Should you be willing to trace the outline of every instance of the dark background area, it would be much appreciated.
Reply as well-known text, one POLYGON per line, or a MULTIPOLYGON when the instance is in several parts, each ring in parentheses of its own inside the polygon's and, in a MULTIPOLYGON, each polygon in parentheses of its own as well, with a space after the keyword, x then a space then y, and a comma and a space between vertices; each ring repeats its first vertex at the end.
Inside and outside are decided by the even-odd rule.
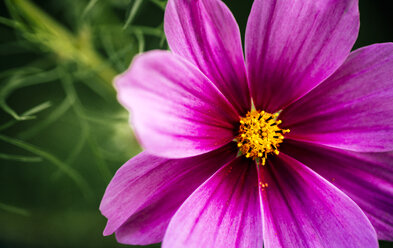
MULTIPOLYGON (((116 170, 126 161, 141 150, 128 125, 128 114, 117 102, 111 83, 113 76, 125 70, 135 54, 152 49, 168 49, 162 27, 164 1, 156 0, 115 0, 109 1, 67 0, 59 1, 51 0, 41 1, 10 0, 0 2, 0 199, 0 247, 53 247, 127 247, 116 243, 114 237, 102 237, 106 219, 97 211, 100 201, 106 187, 116 170)), ((361 26, 356 48, 376 43, 393 41, 393 7, 389 0, 360 0, 361 26)), ((251 6, 252 0, 226 1, 236 18, 243 34, 251 6)), ((393 247, 393 243, 381 242, 381 248, 393 247)))

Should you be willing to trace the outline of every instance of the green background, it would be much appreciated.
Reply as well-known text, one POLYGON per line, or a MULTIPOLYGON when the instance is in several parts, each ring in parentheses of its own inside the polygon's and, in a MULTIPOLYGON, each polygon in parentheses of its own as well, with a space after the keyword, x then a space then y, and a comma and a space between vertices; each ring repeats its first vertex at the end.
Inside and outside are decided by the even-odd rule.
MULTIPOLYGON (((106 187, 116 170, 126 161, 141 150, 128 125, 128 113, 117 103, 115 92, 111 84, 113 77, 126 69, 135 54, 152 49, 168 49, 162 27, 165 1, 155 0, 70 0, 54 1, 0 0, 0 206, 0 247, 126 247, 116 243, 114 237, 102 237, 106 219, 97 211, 100 201, 106 187)), ((355 48, 379 42, 393 41, 393 10, 388 4, 389 0, 360 0, 361 30, 355 48)), ((238 21, 243 34, 252 2, 251 0, 226 1, 238 21)), ((381 247, 393 247, 392 243, 381 242, 381 247)))

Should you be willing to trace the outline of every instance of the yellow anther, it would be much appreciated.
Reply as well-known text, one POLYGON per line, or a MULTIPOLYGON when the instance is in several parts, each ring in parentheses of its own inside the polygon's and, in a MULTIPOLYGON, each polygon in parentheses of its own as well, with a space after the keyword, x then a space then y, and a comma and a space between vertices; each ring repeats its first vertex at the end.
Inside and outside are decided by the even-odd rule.
POLYGON ((267 113, 264 111, 259 112, 259 111, 254 110, 247 113, 246 117, 242 117, 240 121, 239 134, 236 139, 237 139, 239 149, 247 158, 260 159, 261 164, 265 166, 267 157, 270 154, 279 154, 278 147, 282 143, 284 138, 283 134, 288 133, 290 129, 282 129, 278 127, 282 122, 281 120, 277 120, 278 113, 273 114, 267 113))
POLYGON ((263 191, 265 187, 266 189, 268 187, 268 183, 259 182, 259 184, 262 189, 263 191))

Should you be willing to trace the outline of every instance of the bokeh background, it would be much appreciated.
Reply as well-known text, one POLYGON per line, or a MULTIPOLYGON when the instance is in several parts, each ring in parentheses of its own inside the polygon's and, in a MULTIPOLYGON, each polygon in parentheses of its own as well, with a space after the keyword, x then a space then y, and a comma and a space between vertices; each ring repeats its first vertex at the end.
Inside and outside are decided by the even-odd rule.
MULTIPOLYGON (((103 237, 102 233, 106 220, 97 210, 106 186, 117 169, 126 161, 141 150, 128 124, 128 113, 118 104, 112 82, 114 76, 127 68, 134 55, 148 50, 168 48, 163 31, 163 16, 166 0, 34 0, 0 0, 0 201, 0 247, 53 247, 127 247, 116 243, 114 237, 103 237)), ((393 41, 393 9, 389 0, 360 0, 361 22, 360 34, 355 48, 379 42, 393 41)), ((243 35, 252 2, 251 0, 226 1, 238 21, 243 35)), ((381 248, 393 247, 393 243, 381 242, 381 248)))

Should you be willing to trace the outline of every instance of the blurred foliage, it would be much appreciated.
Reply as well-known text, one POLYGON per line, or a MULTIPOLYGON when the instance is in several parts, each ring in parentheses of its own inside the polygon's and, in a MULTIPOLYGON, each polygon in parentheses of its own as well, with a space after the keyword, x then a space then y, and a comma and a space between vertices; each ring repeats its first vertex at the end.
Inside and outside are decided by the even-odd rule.
MULTIPOLYGON (((105 188, 116 170, 131 157, 141 151, 128 124, 128 113, 118 104, 112 82, 114 77, 126 69, 135 54, 148 50, 168 48, 163 30, 163 17, 166 0, 65 0, 61 1, 47 0, 6 0, 0 2, 0 184, 0 247, 125 247, 116 243, 114 237, 103 237, 102 233, 106 220, 99 214, 98 207, 105 188)), ((371 0, 362 0, 361 4, 362 28, 356 47, 392 40, 392 24, 391 11, 383 1, 376 3, 371 0)), ((243 34, 252 1, 226 1, 238 20, 243 34)), ((390 243, 384 243, 380 247, 389 247, 390 243)))

